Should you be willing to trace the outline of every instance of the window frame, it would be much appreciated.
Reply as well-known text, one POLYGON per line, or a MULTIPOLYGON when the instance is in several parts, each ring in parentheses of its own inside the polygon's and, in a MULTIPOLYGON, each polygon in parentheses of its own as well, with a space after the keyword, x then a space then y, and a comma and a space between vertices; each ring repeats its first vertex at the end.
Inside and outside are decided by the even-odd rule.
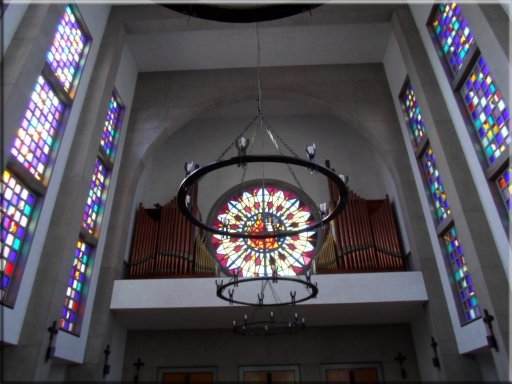
POLYGON ((18 131, 23 120, 39 77, 43 78, 63 106, 62 114, 53 141, 53 146, 50 150, 48 162, 45 167, 41 180, 37 180, 14 156, 10 151, 6 155, 7 159, 4 169, 8 170, 26 188, 36 195, 37 201, 28 227, 30 228, 23 243, 19 258, 16 263, 17 278, 13 279, 7 288, 4 296, 0 301, 0 305, 11 309, 15 307, 16 301, 30 253, 33 239, 37 226, 40 214, 57 160, 63 137, 66 129, 73 104, 74 98, 68 94, 51 69, 47 61, 46 56, 53 43, 57 29, 63 16, 66 11, 65 7, 70 7, 86 39, 86 43, 79 64, 79 69, 73 80, 73 94, 77 92, 83 72, 83 68, 86 66, 93 40, 92 36, 77 6, 73 4, 66 4, 63 12, 59 17, 51 36, 52 40, 44 53, 44 64, 35 81, 27 99, 21 116, 18 120, 18 124, 12 143, 18 136, 18 131))
MULTIPOLYGON (((90 255, 85 272, 86 278, 84 282, 81 296, 79 300, 77 311, 77 319, 74 323, 74 329, 71 331, 63 328, 60 323, 63 317, 62 314, 59 318, 59 330, 76 337, 80 337, 85 310, 89 297, 90 281, 96 258, 96 253, 103 222, 103 211, 99 214, 94 227, 94 232, 90 233, 88 229, 83 224, 83 215, 86 202, 84 200, 84 206, 81 211, 80 227, 78 232, 77 241, 82 241, 91 248, 90 255)), ((111 180, 117 155, 117 147, 120 141, 121 134, 121 130, 126 112, 126 106, 121 98, 119 93, 114 86, 108 101, 110 101, 111 97, 115 97, 119 105, 119 115, 116 124, 119 134, 117 135, 112 156, 108 156, 103 149, 101 145, 101 136, 103 132, 104 126, 103 126, 99 137, 98 148, 90 177, 87 191, 90 191, 91 183, 96 167, 97 160, 105 167, 105 186, 101 196, 101 206, 105 209, 111 186, 111 180)), ((67 296, 66 292, 64 292, 63 308, 67 296)), ((75 254, 73 254, 73 262, 71 270, 74 268, 75 254)), ((66 291, 70 287, 66 284, 66 291)), ((108 104, 105 117, 108 112, 108 104)))
MULTIPOLYGON (((509 156, 511 145, 508 152, 503 153, 495 160, 494 164, 489 164, 484 152, 482 144, 480 140, 476 135, 474 126, 468 115, 461 91, 464 83, 481 57, 483 56, 478 46, 477 37, 473 34, 473 43, 469 51, 465 57, 461 66, 457 73, 455 74, 447 62, 446 57, 443 52, 432 25, 438 8, 441 3, 435 3, 432 8, 426 22, 426 27, 446 76, 449 82, 450 87, 455 96, 456 102, 470 136, 473 145, 489 187, 494 202, 503 225, 508 233, 509 225, 509 215, 512 211, 509 212, 501 192, 497 184, 499 178, 506 168, 510 166, 509 156)), ((512 135, 512 131, 508 134, 512 135)))
POLYGON ((294 375, 294 379, 293 383, 297 383, 301 382, 300 367, 298 364, 293 365, 285 364, 281 365, 277 364, 271 365, 259 365, 239 366, 239 383, 245 383, 244 376, 245 372, 259 372, 264 371, 262 372, 285 371, 292 371, 294 375))
MULTIPOLYGON (((448 259, 449 257, 443 237, 450 229, 454 228, 458 231, 451 210, 447 214, 446 218, 440 221, 437 218, 435 207, 435 203, 431 194, 426 176, 423 170, 422 158, 428 148, 432 148, 431 145, 428 131, 425 126, 425 131, 421 140, 417 144, 411 134, 411 130, 407 121, 402 112, 402 117, 406 126, 411 147, 412 146, 418 170, 422 180, 423 190, 428 202, 430 214, 435 230, 437 239, 443 255, 443 261, 446 274, 450 283, 450 287, 457 311, 461 328, 482 318, 481 309, 480 310, 480 315, 471 320, 467 320, 464 312, 463 303, 458 296, 460 291, 457 284, 453 279, 453 271, 448 259)), ((406 77, 398 94, 399 104, 403 113, 403 99, 406 92, 409 87, 413 88, 409 76, 406 77)), ((472 277, 471 271, 467 273, 472 277)), ((478 294, 475 293, 478 298, 478 294)))
POLYGON ((382 362, 375 362, 369 361, 371 362, 355 362, 337 363, 321 364, 321 382, 327 382, 327 371, 331 370, 340 369, 345 369, 370 368, 376 368, 378 376, 378 383, 384 383, 384 370, 382 362))
POLYGON ((175 366, 176 367, 170 366, 172 367, 157 367, 157 375, 156 379, 158 383, 163 381, 163 377, 165 373, 192 373, 205 372, 212 373, 213 378, 213 382, 217 382, 218 368, 215 366, 203 366, 199 367, 175 366))

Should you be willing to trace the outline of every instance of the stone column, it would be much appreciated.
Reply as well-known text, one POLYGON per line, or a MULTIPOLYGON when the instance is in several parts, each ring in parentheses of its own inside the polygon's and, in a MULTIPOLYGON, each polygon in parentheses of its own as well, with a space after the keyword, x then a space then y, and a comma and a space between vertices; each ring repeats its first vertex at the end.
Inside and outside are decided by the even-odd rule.
MULTIPOLYGON (((486 309, 497 318, 493 325, 500 350, 499 354, 493 351, 494 361, 500 380, 508 380, 508 314, 507 293, 509 288, 503 267, 479 198, 452 121, 423 44, 416 25, 409 9, 396 10, 392 20, 392 26, 410 78, 415 88, 417 98, 422 108, 430 142, 436 156, 438 167, 442 175, 452 209, 452 215, 457 227, 460 240, 464 247, 466 262, 475 282, 475 287, 482 309, 486 309)), ((453 365, 449 365, 454 376, 445 379, 457 379, 466 369, 457 369, 453 365)), ((446 324, 439 324, 440 329, 447 328, 446 324)), ((439 349, 444 352, 444 346, 439 349)))

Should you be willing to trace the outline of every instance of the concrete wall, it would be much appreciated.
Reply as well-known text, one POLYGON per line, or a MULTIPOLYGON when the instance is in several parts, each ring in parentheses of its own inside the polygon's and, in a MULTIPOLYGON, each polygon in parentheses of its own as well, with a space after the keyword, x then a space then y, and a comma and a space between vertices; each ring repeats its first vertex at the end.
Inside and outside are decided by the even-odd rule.
POLYGON ((217 373, 216 379, 222 381, 238 381, 240 366, 283 365, 299 365, 299 380, 315 382, 322 381, 322 365, 345 363, 376 363, 381 365, 384 379, 387 383, 401 381, 399 364, 393 360, 399 351, 407 357, 404 367, 408 375, 407 380, 418 381, 419 377, 415 354, 409 327, 405 325, 388 325, 386 326, 364 326, 342 327, 308 328, 293 335, 277 335, 265 337, 245 336, 237 335, 230 331, 129 331, 123 373, 123 380, 132 380, 135 372, 133 364, 139 356, 145 364, 140 373, 140 381, 157 381, 161 379, 160 372, 163 368, 214 367, 217 373))

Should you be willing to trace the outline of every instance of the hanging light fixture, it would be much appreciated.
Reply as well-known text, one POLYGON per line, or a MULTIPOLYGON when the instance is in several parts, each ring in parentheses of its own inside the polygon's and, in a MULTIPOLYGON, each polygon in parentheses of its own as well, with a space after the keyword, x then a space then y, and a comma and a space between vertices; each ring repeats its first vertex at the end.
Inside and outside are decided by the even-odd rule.
MULTIPOLYGON (((210 234, 210 245, 214 240, 223 251, 223 260, 217 259, 223 273, 230 277, 229 281, 216 281, 217 296, 229 303, 256 306, 273 306, 294 305, 318 296, 318 287, 311 279, 311 262, 314 256, 314 249, 320 242, 319 229, 325 226, 343 210, 348 200, 347 176, 336 174, 332 169, 314 161, 317 156, 317 144, 313 142, 305 146, 306 157, 300 157, 286 141, 270 126, 263 112, 260 66, 261 49, 258 28, 257 35, 257 114, 226 147, 215 161, 203 166, 191 161, 185 162, 185 177, 178 188, 177 199, 179 209, 194 225, 210 234), (214 175, 218 171, 233 166, 242 167, 242 182, 231 190, 226 191, 210 211, 209 217, 204 221, 190 205, 190 196, 197 183, 207 175, 214 175), (302 168, 328 179, 338 193, 335 201, 318 205, 306 196, 299 178, 292 167, 302 168), (284 276, 278 267, 280 254, 275 251, 289 245, 288 240, 293 238, 301 239, 309 253, 304 256, 304 262, 291 263, 284 276), (286 210, 296 208, 296 213, 287 212, 294 217, 307 217, 309 219, 291 223, 272 211, 267 200, 277 187, 285 184, 291 205, 281 207, 286 210), (250 197, 259 211, 248 215, 242 210, 234 214, 218 214, 214 207, 235 207, 249 198, 237 195, 237 191, 242 185, 254 191, 250 197), (285 165, 297 187, 287 184, 283 181, 272 180, 265 177, 265 169, 278 164, 285 165), (252 250, 262 266, 261 273, 245 272, 239 265, 244 255, 240 250, 245 248, 252 250), (270 146, 277 154, 249 154, 258 133, 270 141, 270 146), (257 164, 261 166, 261 178, 244 183, 247 167, 257 164), (236 151, 234 156, 226 158, 232 148, 236 151), (230 257, 235 251, 240 256, 230 257), (252 128, 252 136, 247 136, 252 128), (280 287, 276 288, 279 281, 280 287)), ((283 197, 276 197, 274 201, 283 202, 283 197)))

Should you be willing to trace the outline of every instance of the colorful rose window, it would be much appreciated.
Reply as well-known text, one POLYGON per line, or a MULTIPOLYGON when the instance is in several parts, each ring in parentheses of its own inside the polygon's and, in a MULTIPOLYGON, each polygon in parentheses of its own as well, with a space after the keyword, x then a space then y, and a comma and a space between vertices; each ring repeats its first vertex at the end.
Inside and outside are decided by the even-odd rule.
MULTIPOLYGON (((210 225, 216 228, 230 231, 254 233, 275 232, 305 228, 317 220, 318 216, 315 204, 303 193, 286 184, 266 181, 264 187, 259 180, 247 183, 228 192, 215 204, 209 219, 210 225)), ((315 255, 318 238, 317 231, 306 231, 294 236, 261 238, 237 238, 214 234, 210 238, 210 247, 215 257, 225 272, 242 277, 283 276, 294 276, 302 274, 308 269, 315 255)))

